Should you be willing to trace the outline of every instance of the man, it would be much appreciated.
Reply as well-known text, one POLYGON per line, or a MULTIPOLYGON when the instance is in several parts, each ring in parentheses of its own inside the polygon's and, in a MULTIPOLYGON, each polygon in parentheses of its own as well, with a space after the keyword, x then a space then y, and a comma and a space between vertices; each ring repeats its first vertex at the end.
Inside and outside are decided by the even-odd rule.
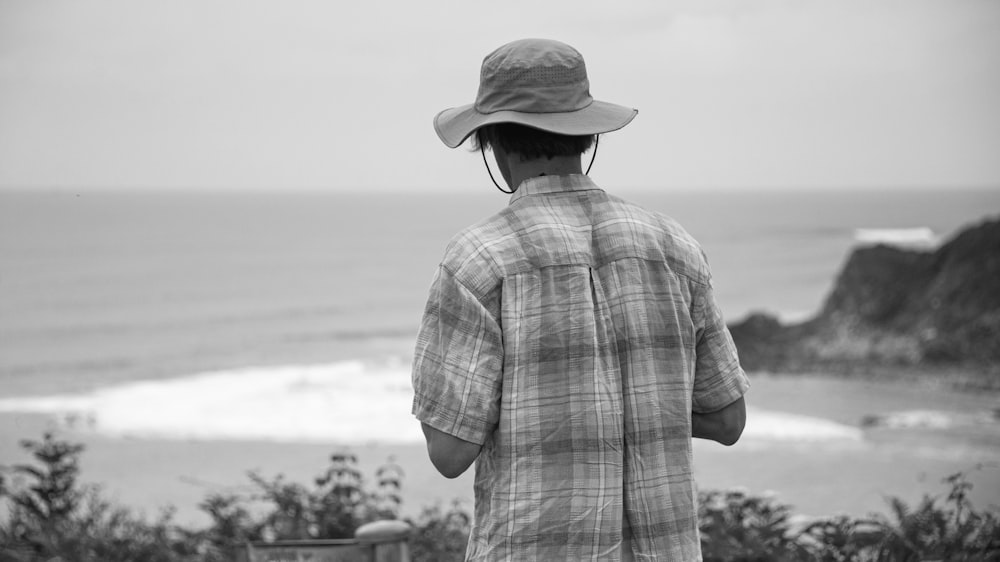
POLYGON ((622 128, 636 116, 636 110, 591 99, 583 57, 567 44, 530 38, 505 45, 484 58, 476 103, 438 113, 434 128, 447 147, 457 147, 473 134, 480 151, 490 148, 505 182, 514 191, 508 207, 453 237, 434 279, 418 337, 413 368, 413 412, 422 424, 431 461, 444 476, 454 479, 476 461, 474 522, 466 555, 468 560, 701 560, 690 446, 692 436, 732 444, 740 437, 745 417, 743 396, 749 385, 713 297, 708 265, 697 243, 675 221, 607 194, 582 173, 581 156, 601 134, 622 128))

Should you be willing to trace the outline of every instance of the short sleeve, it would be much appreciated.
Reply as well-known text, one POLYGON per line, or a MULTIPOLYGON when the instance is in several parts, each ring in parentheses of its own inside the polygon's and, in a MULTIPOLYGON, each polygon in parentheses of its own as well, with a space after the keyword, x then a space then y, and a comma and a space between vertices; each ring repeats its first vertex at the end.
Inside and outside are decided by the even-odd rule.
POLYGON ((412 371, 414 394, 412 412, 418 420, 438 430, 469 442, 483 444, 498 423, 502 376, 502 336, 499 324, 483 303, 442 265, 435 275, 419 330, 412 371))
POLYGON ((692 409, 699 413, 707 413, 719 410, 739 399, 749 389, 749 382, 743 370, 740 366, 736 347, 724 321, 723 316, 716 303, 710 282, 694 286, 694 319, 696 326, 696 365, 692 409))

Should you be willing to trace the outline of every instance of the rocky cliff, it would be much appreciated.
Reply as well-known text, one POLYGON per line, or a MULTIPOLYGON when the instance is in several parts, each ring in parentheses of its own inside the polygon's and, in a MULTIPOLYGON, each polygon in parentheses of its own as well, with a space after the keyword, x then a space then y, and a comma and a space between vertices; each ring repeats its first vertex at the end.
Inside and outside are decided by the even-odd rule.
POLYGON ((964 230, 934 251, 916 251, 881 245, 857 248, 849 257, 823 307, 815 317, 800 324, 784 325, 770 315, 756 314, 729 326, 746 369, 776 372, 831 372, 880 373, 895 369, 975 372, 1000 381, 1000 217, 964 230))

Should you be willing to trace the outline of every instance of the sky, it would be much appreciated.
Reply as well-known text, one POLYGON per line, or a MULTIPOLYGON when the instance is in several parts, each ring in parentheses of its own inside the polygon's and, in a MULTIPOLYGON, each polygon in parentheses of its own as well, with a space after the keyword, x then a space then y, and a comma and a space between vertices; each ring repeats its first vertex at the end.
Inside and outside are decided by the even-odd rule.
POLYGON ((594 98, 638 108, 638 117, 626 129, 603 136, 592 175, 598 183, 640 189, 679 189, 1000 187, 1000 1, 953 0, 569 1, 447 2, 443 1, 219 0, 0 0, 0 188, 30 188, 416 190, 456 191, 490 184, 477 153, 446 148, 436 137, 430 121, 441 109, 473 102, 482 58, 501 44, 524 37, 547 37, 570 43, 585 56, 594 98))

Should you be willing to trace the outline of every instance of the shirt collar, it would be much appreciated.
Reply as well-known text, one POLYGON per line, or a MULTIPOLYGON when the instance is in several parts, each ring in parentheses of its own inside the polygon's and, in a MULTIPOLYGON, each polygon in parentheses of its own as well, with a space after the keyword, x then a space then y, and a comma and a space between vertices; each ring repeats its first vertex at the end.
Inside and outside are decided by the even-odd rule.
POLYGON ((588 176, 581 174, 539 176, 526 179, 519 186, 510 199, 511 204, 522 197, 534 195, 538 195, 576 191, 601 190, 588 176))

